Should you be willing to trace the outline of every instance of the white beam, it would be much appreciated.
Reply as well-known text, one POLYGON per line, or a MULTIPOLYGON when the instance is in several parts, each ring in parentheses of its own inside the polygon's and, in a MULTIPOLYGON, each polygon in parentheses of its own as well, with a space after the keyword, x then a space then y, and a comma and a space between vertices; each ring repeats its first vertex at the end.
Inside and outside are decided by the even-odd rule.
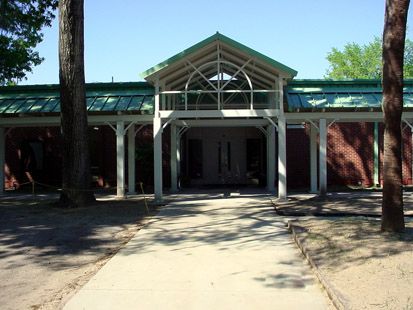
POLYGON ((135 127, 134 125, 130 125, 128 129, 128 194, 136 194, 136 190, 135 171, 135 127))
POLYGON ((178 141, 177 136, 177 126, 171 123, 170 130, 171 135, 170 140, 171 148, 170 153, 171 157, 170 159, 171 179, 171 192, 174 192, 173 193, 178 191, 177 176, 177 159, 178 155, 177 154, 178 150, 177 145, 178 141))
POLYGON ((310 192, 312 193, 316 193, 317 191, 317 139, 318 129, 312 124, 310 124, 310 192))
POLYGON ((233 110, 227 109, 229 110, 205 110, 171 111, 160 111, 159 114, 161 118, 177 118, 175 119, 184 118, 216 118, 229 117, 227 118, 236 117, 276 117, 279 115, 279 111, 275 109, 250 110, 245 109, 233 110))
MULTIPOLYGON (((46 126, 60 126, 61 122, 60 116, 28 116, 4 117, 0 117, 0 126, 5 127, 35 127, 39 126, 43 127, 46 126)), ((153 120, 153 115, 148 114, 142 115, 118 114, 120 115, 88 115, 88 125, 104 125, 108 123, 114 124, 119 121, 130 122, 134 122, 137 124, 151 124, 153 120)))
POLYGON ((278 120, 278 197, 283 200, 287 198, 287 171, 286 167, 287 163, 286 150, 286 121, 284 117, 279 117, 278 120))
MULTIPOLYGON (((336 120, 339 116, 339 122, 356 122, 361 121, 366 122, 383 121, 383 112, 355 112, 327 112, 320 111, 318 112, 295 112, 285 113, 286 121, 293 120, 306 121, 313 120, 317 120, 322 118, 332 120, 336 120)), ((403 116, 407 118, 413 116, 413 112, 403 112, 403 116)))
POLYGON ((175 120, 173 123, 179 126, 200 127, 249 127, 266 126, 270 123, 265 119, 257 118, 255 119, 213 119, 205 120, 201 119, 197 120, 175 120))
POLYGON ((270 192, 275 192, 275 161, 276 163, 275 154, 275 127, 272 125, 268 125, 267 128, 267 182, 267 190, 270 192))
POLYGON ((116 141, 117 163, 117 197, 119 198, 123 198, 125 194, 125 177, 124 179, 125 171, 125 158, 124 135, 124 123, 123 121, 119 121, 118 123, 117 121, 116 132, 116 141))
POLYGON ((319 155, 319 192, 321 196, 325 195, 327 192, 327 132, 326 119, 320 119, 319 124, 319 148, 320 146, 319 155))
POLYGON ((5 156, 5 137, 4 128, 2 127, 0 127, 0 194, 1 196, 4 192, 4 182, 5 176, 4 176, 5 156))

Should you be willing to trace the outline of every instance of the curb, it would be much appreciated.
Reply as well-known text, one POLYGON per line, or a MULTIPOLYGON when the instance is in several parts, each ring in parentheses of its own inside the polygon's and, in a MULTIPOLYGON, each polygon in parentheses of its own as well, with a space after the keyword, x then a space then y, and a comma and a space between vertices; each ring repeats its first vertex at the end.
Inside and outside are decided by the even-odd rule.
POLYGON ((288 221, 288 229, 291 233, 296 244, 303 254, 312 268, 317 278, 335 307, 340 310, 350 309, 350 306, 343 296, 335 289, 333 285, 329 283, 329 282, 320 271, 317 265, 314 261, 309 254, 307 250, 301 242, 297 234, 296 229, 298 226, 293 224, 292 221, 288 221))

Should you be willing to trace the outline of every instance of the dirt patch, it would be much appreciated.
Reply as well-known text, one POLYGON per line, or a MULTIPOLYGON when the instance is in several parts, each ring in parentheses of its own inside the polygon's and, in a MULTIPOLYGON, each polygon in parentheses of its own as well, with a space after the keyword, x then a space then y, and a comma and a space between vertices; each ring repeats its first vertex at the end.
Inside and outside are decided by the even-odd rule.
POLYGON ((400 234, 380 233, 380 220, 362 217, 348 217, 346 218, 320 218, 302 219, 292 222, 299 240, 318 267, 320 273, 328 281, 344 300, 350 309, 413 309, 413 223, 410 219, 406 224, 406 233, 400 234))
POLYGON ((47 196, 34 198, 29 197, 5 197, 0 200, 0 278, 3 279, 0 284, 0 301, 2 309, 58 309, 62 307, 67 299, 106 263, 143 225, 145 214, 143 199, 111 200, 99 201, 90 207, 78 209, 60 209, 53 206, 52 202, 47 196))

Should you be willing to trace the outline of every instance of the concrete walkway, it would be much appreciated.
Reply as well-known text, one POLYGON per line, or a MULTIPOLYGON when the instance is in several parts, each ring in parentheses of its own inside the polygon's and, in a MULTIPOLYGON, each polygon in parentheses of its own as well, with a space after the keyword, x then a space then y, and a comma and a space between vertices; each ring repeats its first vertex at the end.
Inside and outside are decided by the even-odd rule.
POLYGON ((150 223, 143 229, 119 252, 67 303, 65 309, 238 309, 327 309, 329 303, 308 266, 300 255, 298 250, 287 232, 281 219, 276 216, 269 202, 269 198, 264 195, 239 195, 234 197, 234 192, 216 196, 206 195, 184 195, 167 197, 170 201, 150 223))

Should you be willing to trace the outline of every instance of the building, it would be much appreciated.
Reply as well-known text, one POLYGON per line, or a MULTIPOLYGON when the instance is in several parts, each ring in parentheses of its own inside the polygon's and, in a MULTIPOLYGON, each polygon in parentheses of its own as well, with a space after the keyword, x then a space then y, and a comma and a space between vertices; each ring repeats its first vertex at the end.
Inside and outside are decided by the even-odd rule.
MULTIPOLYGON (((287 197, 287 187, 324 193, 328 186, 343 185, 373 186, 381 183, 382 122, 380 80, 337 81, 325 80, 294 80, 296 71, 217 32, 210 37, 142 73, 147 82, 87 84, 87 103, 91 145, 92 171, 96 184, 100 186, 116 185, 118 195, 123 196, 126 191, 135 193, 137 182, 151 183, 157 200, 162 200, 163 190, 167 187, 174 193, 182 186, 252 185, 261 186, 283 198, 287 197)), ((0 175, 1 190, 28 182, 32 173, 44 184, 60 184, 59 113, 59 85, 27 86, 1 87, 0 92, 0 165, 5 166, 4 175, 0 175)), ((403 134, 404 139, 403 160, 404 183, 412 184, 413 81, 406 81, 404 93, 403 134)))

